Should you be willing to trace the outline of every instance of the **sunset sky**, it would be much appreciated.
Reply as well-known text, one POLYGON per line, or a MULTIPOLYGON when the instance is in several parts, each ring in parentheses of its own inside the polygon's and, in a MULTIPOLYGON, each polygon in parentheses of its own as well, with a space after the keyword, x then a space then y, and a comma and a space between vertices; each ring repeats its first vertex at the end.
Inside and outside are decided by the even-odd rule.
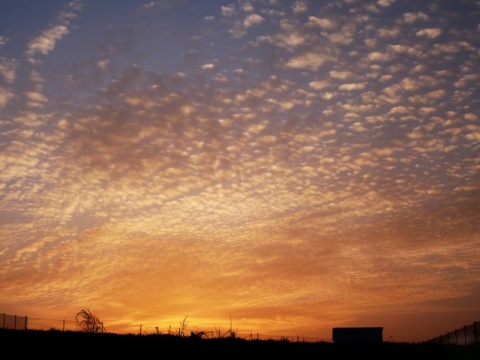
POLYGON ((331 339, 332 327, 383 326, 384 340, 423 341, 480 320, 480 0, 331 0, 210 0, 148 1, 104 0, 45 1, 1 0, 0 13, 0 313, 36 318, 73 320, 86 307, 103 320, 107 329, 166 331, 188 316, 189 330, 228 330, 231 322, 236 332, 331 339))

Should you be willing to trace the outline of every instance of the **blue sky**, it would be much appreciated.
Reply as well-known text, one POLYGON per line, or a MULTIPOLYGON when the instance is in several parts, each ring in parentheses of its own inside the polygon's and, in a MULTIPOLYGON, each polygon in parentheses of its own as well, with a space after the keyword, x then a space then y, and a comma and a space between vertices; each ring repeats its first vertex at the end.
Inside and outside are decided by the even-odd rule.
POLYGON ((479 320, 480 108, 479 87, 480 1, 343 0, 339 1, 7 1, 2 1, 0 19, 0 269, 2 284, 1 312, 36 318, 72 319, 81 308, 88 308, 118 331, 166 329, 188 316, 192 325, 202 329, 228 328, 231 315, 239 332, 330 339, 332 326, 384 326, 386 336, 401 341, 421 341, 479 320))

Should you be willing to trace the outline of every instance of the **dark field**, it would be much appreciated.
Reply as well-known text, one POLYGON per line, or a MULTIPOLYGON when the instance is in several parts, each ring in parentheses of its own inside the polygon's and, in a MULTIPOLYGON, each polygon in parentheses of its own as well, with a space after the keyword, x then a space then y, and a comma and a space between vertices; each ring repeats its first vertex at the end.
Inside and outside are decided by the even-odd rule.
POLYGON ((162 335, 142 335, 95 334, 91 333, 29 330, 16 330, 0 329, 0 343, 2 350, 2 356, 8 354, 20 358, 25 356, 69 359, 74 358, 93 359, 102 358, 131 358, 136 359, 145 358, 156 359, 198 357, 245 359, 278 358, 301 359, 307 358, 316 359, 424 359, 428 360, 441 359, 480 359, 480 343, 464 345, 416 344, 403 343, 353 344, 339 344, 323 342, 310 343, 267 340, 219 339, 201 339, 162 335))

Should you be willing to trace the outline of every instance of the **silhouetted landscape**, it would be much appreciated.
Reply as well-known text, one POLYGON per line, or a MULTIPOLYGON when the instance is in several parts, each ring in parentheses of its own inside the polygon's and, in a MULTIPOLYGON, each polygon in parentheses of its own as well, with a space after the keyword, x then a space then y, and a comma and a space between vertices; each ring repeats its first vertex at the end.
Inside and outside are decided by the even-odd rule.
POLYGON ((340 344, 325 342, 295 342, 271 340, 248 340, 236 338, 208 339, 151 334, 145 335, 76 332, 72 331, 44 330, 22 330, 0 329, 0 341, 4 348, 11 346, 18 355, 41 356, 48 356, 52 358, 86 357, 113 356, 147 356, 151 358, 162 358, 166 356, 219 356, 227 358, 232 356, 236 358, 248 356, 263 357, 280 357, 301 358, 308 357, 320 359, 343 359, 359 357, 373 359, 406 359, 410 357, 422 359, 480 359, 480 343, 475 343, 468 345, 449 345, 418 343, 396 343, 392 342, 372 343, 344 343, 340 344))

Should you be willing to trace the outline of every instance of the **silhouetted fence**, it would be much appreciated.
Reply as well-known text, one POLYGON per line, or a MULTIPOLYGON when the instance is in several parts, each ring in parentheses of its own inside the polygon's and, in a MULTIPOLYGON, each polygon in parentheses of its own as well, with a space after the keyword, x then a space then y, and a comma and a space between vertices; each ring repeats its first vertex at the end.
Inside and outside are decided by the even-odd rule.
POLYGON ((477 321, 472 324, 453 331, 427 341, 428 343, 449 344, 465 345, 480 342, 480 325, 478 321, 477 321))
POLYGON ((28 327, 28 321, 26 315, 25 317, 21 317, 14 315, 12 315, 2 314, 2 328, 11 329, 27 329, 28 327))
POLYGON ((28 330, 26 329, 43 330, 52 330, 52 329, 65 331, 68 330, 73 331, 77 331, 77 324, 75 320, 59 320, 36 318, 30 318, 26 316, 9 315, 4 313, 0 314, 1 322, 1 328, 7 329, 28 330))
MULTIPOLYGON (((48 330, 71 331, 79 331, 76 320, 65 320, 37 318, 33 318, 25 316, 9 315, 4 313, 0 315, 1 321, 0 328, 23 330, 48 330)), ((105 332, 117 334, 137 334, 141 335, 160 334, 177 334, 169 330, 161 331, 157 326, 139 325, 113 325, 107 325, 105 332)), ((281 340, 293 342, 331 342, 331 339, 323 338, 318 338, 306 336, 289 336, 269 335, 257 333, 247 333, 235 332, 235 337, 250 340, 281 340)), ((209 337, 219 337, 220 335, 211 333, 209 337)), ((186 331, 185 336, 189 336, 190 331, 186 331)))

